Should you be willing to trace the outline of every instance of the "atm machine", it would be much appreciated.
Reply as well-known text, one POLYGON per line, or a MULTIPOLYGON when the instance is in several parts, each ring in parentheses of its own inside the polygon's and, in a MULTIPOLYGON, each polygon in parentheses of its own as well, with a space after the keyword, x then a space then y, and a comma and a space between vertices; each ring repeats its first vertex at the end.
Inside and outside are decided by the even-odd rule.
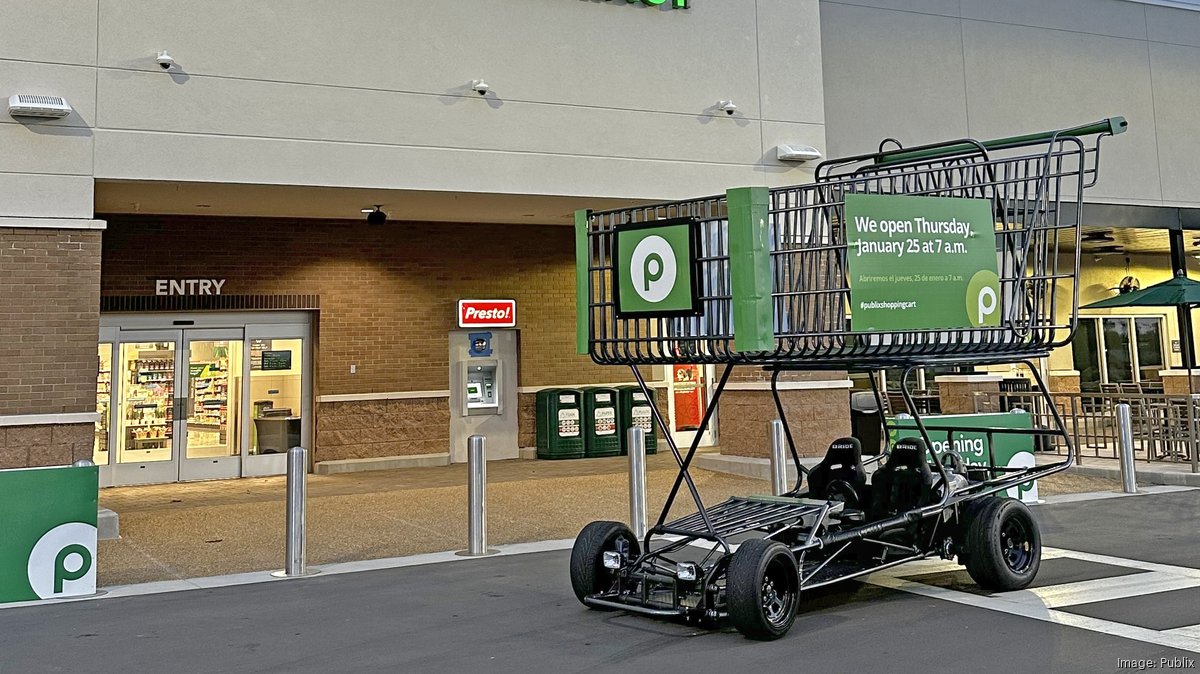
POLYGON ((501 329, 452 331, 449 335, 451 461, 456 463, 467 462, 467 440, 473 434, 486 436, 486 455, 489 460, 518 458, 517 331, 501 329))

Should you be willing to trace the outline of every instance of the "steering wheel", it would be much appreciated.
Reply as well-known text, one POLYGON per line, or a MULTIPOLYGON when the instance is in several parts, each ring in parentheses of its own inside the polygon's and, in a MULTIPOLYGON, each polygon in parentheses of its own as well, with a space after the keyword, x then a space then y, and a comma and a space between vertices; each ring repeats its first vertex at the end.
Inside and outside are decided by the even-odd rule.
POLYGON ((860 507, 860 500, 856 489, 849 481, 843 480, 831 480, 825 490, 825 498, 830 501, 840 501, 844 503, 846 508, 857 509, 860 507))
POLYGON ((959 454, 951 449, 943 452, 940 458, 942 465, 956 473, 965 475, 965 463, 959 454))

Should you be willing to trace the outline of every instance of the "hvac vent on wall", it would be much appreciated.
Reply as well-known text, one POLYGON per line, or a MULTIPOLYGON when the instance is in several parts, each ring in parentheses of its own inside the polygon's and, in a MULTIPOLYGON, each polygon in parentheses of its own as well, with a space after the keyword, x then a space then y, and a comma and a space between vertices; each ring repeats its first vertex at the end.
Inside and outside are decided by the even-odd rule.
POLYGON ((71 114, 72 108, 64 98, 56 96, 19 94, 10 97, 8 101, 8 111, 11 117, 16 117, 62 118, 71 114))

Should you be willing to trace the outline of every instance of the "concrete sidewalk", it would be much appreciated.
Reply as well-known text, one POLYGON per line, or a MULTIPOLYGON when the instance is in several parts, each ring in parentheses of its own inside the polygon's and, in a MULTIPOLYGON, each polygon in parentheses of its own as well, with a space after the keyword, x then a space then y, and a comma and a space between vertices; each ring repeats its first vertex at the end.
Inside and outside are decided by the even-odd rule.
MULTIPOLYGON (((1149 462, 1139 459, 1134 462, 1134 469, 1138 484, 1151 484, 1200 487, 1200 473, 1191 473, 1191 464, 1182 462, 1156 461, 1149 462)), ((1120 481, 1120 461, 1114 458, 1103 458, 1084 455, 1081 461, 1072 466, 1070 472, 1076 475, 1120 481)), ((1035 456, 1038 464, 1053 463, 1063 459, 1055 454, 1039 453, 1035 456)))
MULTIPOLYGON (((117 512, 121 518, 121 538, 99 543, 99 584, 106 586, 276 569, 283 567, 285 480, 280 477, 104 489, 100 496, 101 505, 117 512)), ((309 477, 308 530, 308 561, 312 566, 463 549, 467 543, 466 466, 445 466, 309 477)), ((513 460, 488 464, 489 545, 573 538, 587 522, 600 519, 628 520, 627 461, 626 457, 564 461, 513 460)), ((705 503, 714 504, 729 496, 770 492, 767 480, 699 469, 692 472, 705 503)), ((670 453, 648 457, 648 500, 651 520, 655 520, 678 471, 670 453)), ((1055 476, 1040 483, 1044 494, 1116 490, 1116 480, 1075 476, 1055 476)), ((694 504, 684 488, 671 515, 678 516, 694 511, 694 504)))

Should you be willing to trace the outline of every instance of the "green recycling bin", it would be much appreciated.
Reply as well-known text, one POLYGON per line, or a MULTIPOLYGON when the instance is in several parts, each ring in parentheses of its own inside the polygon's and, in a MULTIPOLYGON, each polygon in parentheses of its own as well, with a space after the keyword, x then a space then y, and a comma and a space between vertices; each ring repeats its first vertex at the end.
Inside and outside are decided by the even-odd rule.
POLYGON ((656 426, 652 410, 653 401, 647 399, 639 385, 618 386, 618 431, 621 441, 623 455, 628 453, 628 428, 640 427, 645 433, 646 454, 655 454, 657 447, 657 437, 656 426))
POLYGON ((581 426, 582 414, 582 395, 579 390, 554 388, 540 391, 536 394, 536 429, 537 455, 539 459, 575 459, 584 457, 584 439, 581 426))
POLYGON ((617 402, 618 392, 614 388, 592 387, 583 390, 585 454, 588 458, 620 456, 622 448, 622 443, 617 424, 617 402))

